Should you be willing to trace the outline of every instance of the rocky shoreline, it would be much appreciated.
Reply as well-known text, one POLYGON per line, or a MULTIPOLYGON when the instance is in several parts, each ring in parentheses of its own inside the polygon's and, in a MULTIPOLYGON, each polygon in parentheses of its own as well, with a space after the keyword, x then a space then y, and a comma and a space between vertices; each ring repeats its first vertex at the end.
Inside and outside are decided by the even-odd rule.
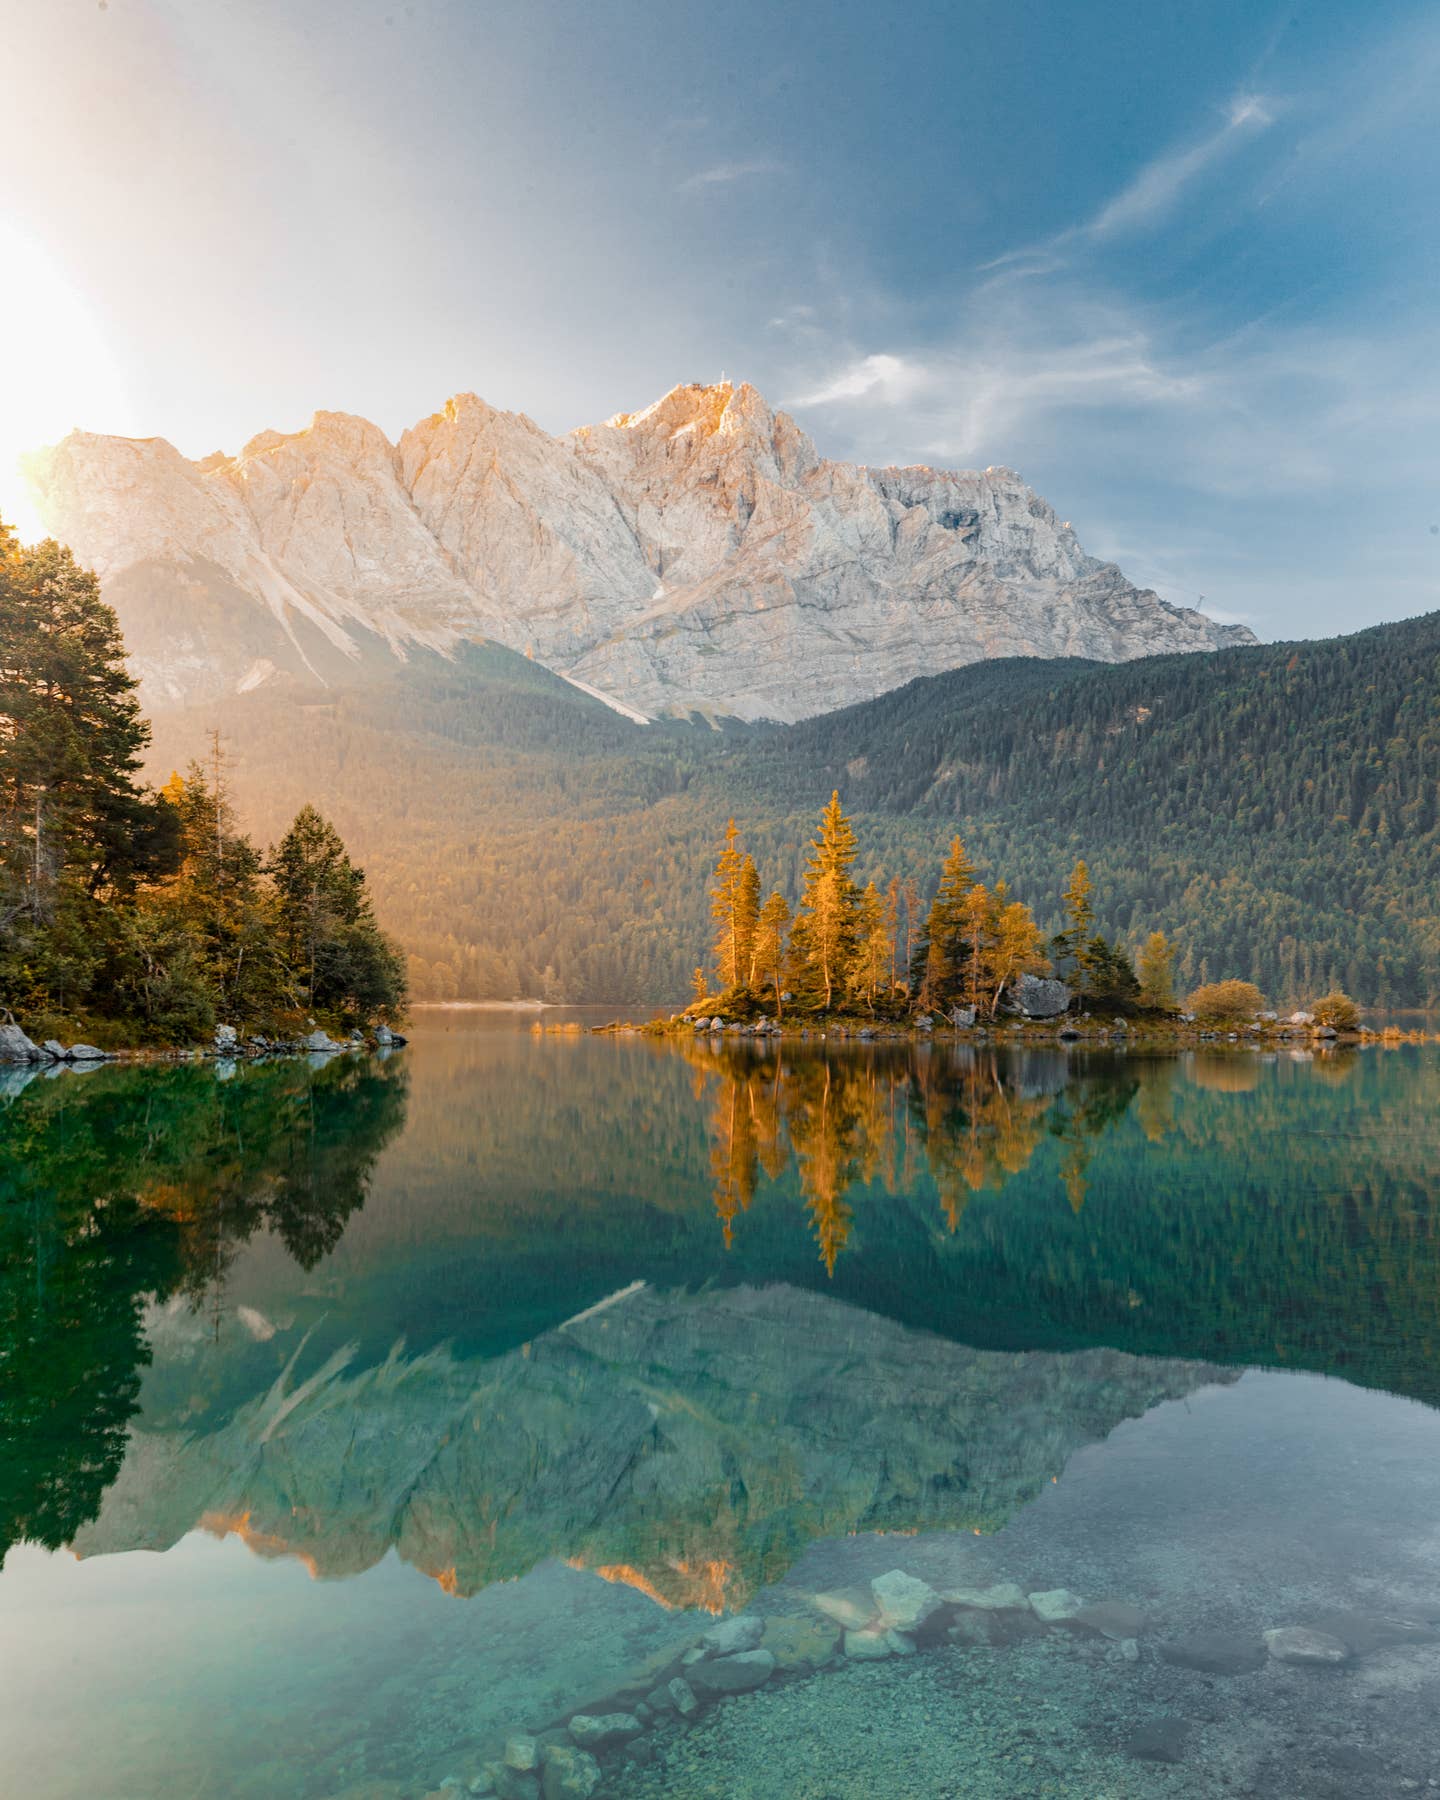
MULTIPOLYGON (((1070 1654, 1087 1667, 1097 1660, 1120 1671, 1153 1667, 1183 1697, 1190 1682, 1197 1714, 1217 1680, 1258 1675, 1268 1668, 1315 1680, 1352 1668, 1380 1653, 1440 1644, 1440 1608, 1426 1607, 1411 1615, 1340 1610, 1248 1630, 1195 1630, 1169 1634, 1146 1608, 1116 1597, 1090 1601, 1065 1588, 1029 1592, 1014 1582, 941 1590, 898 1566, 862 1585, 794 1597, 801 1610, 763 1615, 755 1610, 719 1621, 679 1650, 666 1651, 558 1718, 521 1721, 474 1772, 447 1775, 425 1800, 463 1793, 503 1800, 605 1800, 612 1795, 691 1793, 674 1782, 680 1764, 689 1764, 689 1734, 704 1723, 732 1738, 748 1729, 730 1714, 760 1696, 870 1665, 935 1654, 942 1660, 1026 1649, 1070 1654)), ((1140 1765, 1184 1762, 1195 1722, 1178 1712, 1135 1717, 1113 1749, 1140 1765)))
POLYGON ((331 1055, 365 1049, 391 1050, 405 1046, 408 1038, 381 1023, 367 1033, 356 1029, 340 1040, 309 1020, 310 1030, 299 1036, 283 1036, 255 1033, 242 1038, 235 1026, 217 1025, 213 1040, 205 1045, 182 1048, 128 1048, 110 1051, 84 1042, 67 1046, 52 1038, 36 1044, 8 1013, 0 1024, 0 1063, 41 1069, 88 1068, 108 1063, 209 1060, 222 1062, 251 1061, 280 1056, 331 1055))

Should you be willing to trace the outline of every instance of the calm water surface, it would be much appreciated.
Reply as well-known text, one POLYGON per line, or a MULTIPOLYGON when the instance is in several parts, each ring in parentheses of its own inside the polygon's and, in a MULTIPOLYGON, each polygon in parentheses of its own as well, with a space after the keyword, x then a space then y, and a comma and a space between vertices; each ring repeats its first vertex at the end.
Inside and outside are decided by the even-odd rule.
MULTIPOLYGON (((574 1712, 639 1712, 640 1736, 598 1748, 601 1800, 1156 1795, 1379 1796, 1440 1791, 1440 1053, 1098 1055, 946 1048, 774 1048, 536 1035, 506 1015, 427 1014, 409 1049, 387 1058, 0 1076, 0 1784, 28 1800, 292 1796, 392 1800, 472 1787, 535 1800, 540 1776, 488 1767, 515 1732, 558 1734, 574 1712), (747 1616, 777 1665, 759 1689, 722 1697, 715 1656, 684 1670, 702 1701, 693 1721, 643 1705, 718 1618, 747 1616), (1001 1583, 1113 1606, 1075 1621, 954 1599, 1001 1583), (1276 1657, 1262 1634, 1285 1626, 1321 1629, 1320 1665, 1276 1657)), ((552 1758, 546 1794, 584 1793, 595 1771, 552 1758)))

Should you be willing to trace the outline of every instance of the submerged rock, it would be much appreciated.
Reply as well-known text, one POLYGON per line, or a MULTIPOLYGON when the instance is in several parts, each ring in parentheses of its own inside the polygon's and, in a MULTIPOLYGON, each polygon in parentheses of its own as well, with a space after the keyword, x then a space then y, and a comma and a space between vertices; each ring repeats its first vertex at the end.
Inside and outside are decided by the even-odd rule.
POLYGON ((762 1647, 774 1656, 777 1669, 784 1671, 801 1671, 822 1666, 834 1656, 840 1640, 840 1628, 833 1622, 800 1617, 774 1617, 766 1621, 762 1647))
POLYGON ((676 1676, 667 1685, 665 1691, 674 1710, 683 1718, 691 1718, 699 1709, 699 1700, 689 1683, 682 1677, 676 1676))
POLYGON ((601 1770, 598 1761, 585 1750, 562 1745, 546 1746, 544 1753, 541 1786, 543 1800, 588 1800, 600 1784, 601 1770))
POLYGON ((1016 1583, 999 1583, 983 1589, 961 1588, 943 1591, 941 1599, 948 1604, 969 1610, 981 1611, 1028 1610, 1030 1605, 1029 1597, 1016 1583))
POLYGON ((723 1694, 745 1692, 763 1685, 775 1669, 775 1657, 765 1649, 752 1649, 737 1654, 727 1655, 695 1665, 689 1672, 690 1685, 700 1693, 723 1694))
POLYGON ((907 1632, 915 1631, 943 1605, 939 1595, 925 1582, 898 1569, 871 1580, 871 1590, 882 1622, 886 1628, 907 1632))
POLYGON ((868 1590, 856 1587, 818 1593, 812 1598, 815 1607, 846 1630, 861 1630, 868 1626, 875 1617, 877 1609, 873 1594, 868 1590))
POLYGON ((503 1754, 503 1762, 509 1768, 521 1771, 532 1771, 539 1768, 541 1759, 539 1743, 532 1735, 517 1733, 507 1738, 503 1754))
POLYGON ((889 1634, 886 1630, 867 1629, 846 1630, 844 1637, 844 1650, 847 1657, 856 1660, 884 1660, 894 1653, 889 1634))
POLYGON ((1129 1639, 1136 1639, 1145 1633, 1148 1622, 1146 1614, 1140 1609, 1127 1603, 1112 1600, 1086 1604, 1075 1616, 1075 1623, 1108 1639, 1119 1642, 1129 1639))
POLYGON ((1160 1717, 1147 1722, 1131 1733, 1124 1745, 1126 1752, 1137 1759, 1171 1764, 1180 1763, 1190 1728, 1185 1720, 1175 1717, 1160 1717))
POLYGON ((1028 1600, 1031 1608, 1037 1617, 1047 1624, 1068 1624, 1076 1620, 1085 1607, 1085 1600, 1066 1589, 1058 1589, 1029 1593, 1028 1600))
POLYGON ((759 1646, 765 1630, 765 1621, 754 1615, 740 1615, 724 1621, 706 1632, 701 1639, 701 1647, 714 1656, 722 1656, 752 1650, 759 1646))
POLYGON ((586 1749, 623 1741, 640 1734, 642 1726, 633 1714, 617 1712, 598 1716, 577 1713, 569 1722, 569 1731, 576 1744, 586 1749))
POLYGON ((1328 1633, 1305 1627, 1286 1627, 1267 1630, 1264 1637, 1270 1656, 1279 1661, 1294 1664, 1336 1666, 1349 1660, 1350 1652, 1343 1640, 1328 1633))

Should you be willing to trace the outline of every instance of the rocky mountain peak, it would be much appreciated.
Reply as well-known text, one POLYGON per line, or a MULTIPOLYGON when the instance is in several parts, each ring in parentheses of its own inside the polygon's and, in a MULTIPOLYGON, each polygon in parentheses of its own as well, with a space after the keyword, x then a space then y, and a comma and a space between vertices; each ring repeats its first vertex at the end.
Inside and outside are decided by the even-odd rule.
POLYGON ((462 391, 391 443, 372 422, 341 412, 319 412, 301 433, 261 432, 236 456, 189 461, 165 441, 74 435, 30 459, 29 472, 47 527, 100 571, 153 706, 253 685, 260 664, 315 681, 334 679, 333 657, 360 658, 371 639, 401 655, 407 642, 444 649, 466 638, 493 637, 648 714, 681 709, 791 719, 872 696, 915 677, 995 655, 1078 655, 1110 660, 1247 641, 1250 634, 1167 604, 1084 552, 1073 530, 1010 469, 867 468, 824 460, 807 434, 748 382, 678 385, 647 408, 554 438, 529 419, 462 391))

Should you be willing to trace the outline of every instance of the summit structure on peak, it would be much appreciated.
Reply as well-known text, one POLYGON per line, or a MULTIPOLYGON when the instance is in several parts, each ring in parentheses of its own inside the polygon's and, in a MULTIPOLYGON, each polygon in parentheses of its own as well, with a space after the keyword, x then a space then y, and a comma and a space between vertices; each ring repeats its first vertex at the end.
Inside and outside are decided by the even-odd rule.
POLYGON ((682 710, 789 721, 877 695, 918 676, 1001 655, 1081 656, 1110 661, 1252 641, 1249 632, 1170 605, 1084 552, 1073 532, 1011 469, 870 468, 822 459, 807 433, 748 384, 678 385, 648 408, 559 436, 464 392, 390 442, 377 426, 352 415, 323 411, 300 433, 261 432, 237 455, 188 460, 164 440, 74 434, 29 459, 28 471, 46 527, 100 573, 153 710, 246 690, 286 673, 305 682, 331 683, 362 662, 493 639, 649 716, 682 710))

